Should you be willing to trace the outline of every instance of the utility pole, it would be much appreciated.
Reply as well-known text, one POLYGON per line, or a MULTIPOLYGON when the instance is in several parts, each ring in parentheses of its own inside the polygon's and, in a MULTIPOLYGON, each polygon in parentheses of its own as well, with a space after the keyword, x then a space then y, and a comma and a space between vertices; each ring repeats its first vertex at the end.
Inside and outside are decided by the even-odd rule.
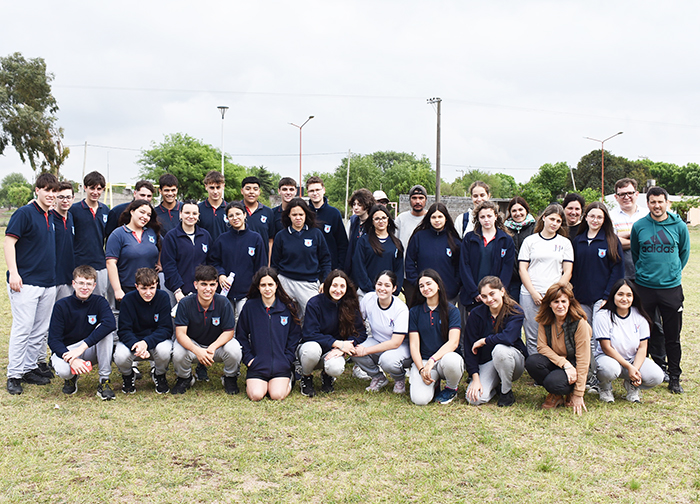
POLYGON ((348 217, 348 209, 349 189, 350 167, 350 161, 351 151, 350 148, 348 152, 347 163, 346 188, 345 205, 345 220, 347 223, 348 217))
POLYGON ((440 157, 441 145, 441 98, 437 97, 427 99, 427 103, 432 104, 437 104, 437 129, 436 152, 436 182, 435 201, 439 203, 440 199, 441 173, 440 157))
POLYGON ((82 180, 84 180, 85 176, 86 166, 87 146, 87 141, 86 139, 84 146, 84 159, 83 163, 82 178, 81 183, 82 185, 82 180))
POLYGON ((605 203, 605 198, 604 175, 604 143, 609 140, 624 133, 621 131, 603 140, 600 140, 589 137, 583 137, 586 139, 601 143, 601 201, 605 203))
POLYGON ((224 173, 224 118, 225 114, 229 107, 227 106, 219 106, 217 107, 220 111, 222 119, 221 128, 221 170, 222 176, 224 173))

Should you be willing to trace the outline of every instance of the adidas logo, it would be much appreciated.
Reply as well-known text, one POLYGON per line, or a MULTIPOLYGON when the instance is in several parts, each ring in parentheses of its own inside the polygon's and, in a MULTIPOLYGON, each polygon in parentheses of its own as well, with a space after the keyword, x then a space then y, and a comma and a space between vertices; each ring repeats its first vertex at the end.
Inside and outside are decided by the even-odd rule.
POLYGON ((641 251, 647 253, 675 253, 675 247, 664 231, 664 229, 660 230, 648 240, 642 243, 641 251))

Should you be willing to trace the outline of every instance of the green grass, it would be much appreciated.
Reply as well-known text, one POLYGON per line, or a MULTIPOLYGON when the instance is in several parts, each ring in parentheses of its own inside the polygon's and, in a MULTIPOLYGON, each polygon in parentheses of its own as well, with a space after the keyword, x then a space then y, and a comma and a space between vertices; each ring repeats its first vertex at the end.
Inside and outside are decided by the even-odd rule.
MULTIPOLYGON (((415 407, 407 397, 394 396, 389 387, 376 395, 364 392, 365 383, 349 377, 349 368, 337 383, 335 394, 308 399, 295 390, 286 401, 252 403, 243 395, 226 397, 220 384, 221 366, 214 366, 211 383, 199 383, 184 396, 157 396, 150 380, 137 381, 137 394, 104 403, 95 397, 96 373, 80 379, 78 394, 64 398, 59 378, 46 387, 28 386, 20 397, 0 392, 0 502, 96 503, 237 502, 399 503, 426 502, 606 502, 623 503, 700 501, 700 401, 698 397, 699 313, 700 230, 692 230, 691 262, 683 274, 686 299, 683 341, 684 396, 672 396, 664 386, 643 393, 643 405, 624 402, 621 383, 615 383, 616 403, 602 405, 595 396, 585 396, 589 412, 578 418, 568 410, 544 411, 538 408, 546 393, 532 386, 527 376, 515 383, 516 404, 511 408, 497 408, 494 403, 477 408, 466 405, 461 384, 459 400, 446 406, 415 407)), ((0 292, 0 367, 6 368, 8 335, 11 320, 7 293, 0 292)), ((112 376, 116 389, 122 384, 116 369, 112 376)))

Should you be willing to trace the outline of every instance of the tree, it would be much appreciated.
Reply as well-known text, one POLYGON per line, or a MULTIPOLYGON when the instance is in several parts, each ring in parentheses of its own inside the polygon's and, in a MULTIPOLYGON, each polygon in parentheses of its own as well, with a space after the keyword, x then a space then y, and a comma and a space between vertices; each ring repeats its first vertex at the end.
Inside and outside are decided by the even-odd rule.
POLYGON ((684 198, 683 200, 672 203, 671 208, 674 211, 684 220, 682 221, 687 221, 687 215, 690 209, 700 207, 700 198, 696 197, 691 198, 684 198))
POLYGON ((31 194, 32 185, 28 183, 23 174, 15 172, 16 173, 11 173, 4 177, 0 183, 0 205, 11 207, 12 205, 9 198, 9 188, 18 185, 27 187, 31 194))
MULTIPOLYGON (((595 150, 582 157, 574 171, 574 176, 577 188, 600 188, 601 184, 601 172, 602 168, 601 159, 601 150, 595 150)), ((605 194, 611 194, 614 190, 614 185, 616 181, 627 176, 635 171, 635 164, 623 157, 617 156, 606 150, 605 155, 605 194)))
POLYGON ((280 177, 278 174, 271 172, 262 165, 258 167, 251 167, 248 171, 248 175, 257 177, 261 183, 260 201, 264 204, 268 205, 270 196, 277 192, 277 187, 280 177))
MULTIPOLYGON (((482 181, 489 185, 492 198, 511 198, 517 190, 518 186, 513 177, 509 175, 499 173, 493 174, 475 169, 465 173, 461 179, 457 179, 461 182, 462 187, 462 191, 454 195, 462 196, 465 194, 469 197, 469 188, 474 181, 482 181)), ((449 192, 457 192, 457 187, 453 187, 449 192)))
POLYGON ((520 185, 517 194, 526 200, 530 207, 532 216, 536 216, 542 211, 551 203, 551 193, 546 189, 537 183, 528 182, 520 185))
POLYGON ((19 184, 12 184, 8 189, 8 200, 11 205, 17 208, 26 204, 31 200, 32 196, 32 190, 25 185, 19 184))
MULTIPOLYGON (((183 133, 177 133, 166 136, 161 144, 152 143, 151 149, 142 151, 141 157, 138 162, 141 166, 139 173, 142 178, 157 182, 160 176, 166 173, 171 173, 177 177, 180 185, 179 193, 183 199, 191 198, 197 200, 205 199, 207 194, 202 181, 207 173, 212 170, 221 171, 221 151, 215 148, 183 133)), ((246 176, 247 171, 245 167, 231 163, 225 155, 225 164, 224 173, 226 180, 225 197, 226 201, 241 200, 240 188, 242 179, 246 176)))
POLYGON ((530 183, 534 183, 546 190, 549 194, 549 201, 554 202, 572 186, 570 175, 570 169, 567 163, 563 162, 559 162, 555 164, 545 164, 541 166, 537 174, 531 178, 530 183))
POLYGON ((45 61, 41 57, 27 60, 18 52, 6 57, 0 58, 0 155, 11 144, 24 162, 28 160, 34 171, 39 168, 43 171, 47 169, 57 175, 60 167, 71 151, 62 145, 63 129, 56 126, 58 106, 51 92, 52 73, 47 73, 45 61))

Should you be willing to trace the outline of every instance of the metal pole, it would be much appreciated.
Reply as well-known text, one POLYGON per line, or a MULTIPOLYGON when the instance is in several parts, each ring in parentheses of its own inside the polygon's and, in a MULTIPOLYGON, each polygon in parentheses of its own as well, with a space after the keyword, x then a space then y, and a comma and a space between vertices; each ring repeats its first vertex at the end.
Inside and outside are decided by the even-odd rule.
POLYGON ((289 124, 298 128, 299 130, 299 197, 302 197, 302 130, 303 126, 315 117, 313 115, 308 117, 308 119, 300 126, 290 122, 289 124))
POLYGON ((349 189, 350 167, 350 161, 351 151, 350 148, 348 152, 347 163, 346 188, 345 207, 345 220, 347 223, 348 217, 348 209, 349 189))
POLYGON ((222 176, 224 173, 224 117, 226 112, 229 107, 227 106, 218 106, 217 108, 220 110, 222 119, 221 128, 221 170, 222 176))
POLYGON ((601 201, 604 202, 605 200, 604 175, 604 143, 609 140, 624 133, 621 131, 603 140, 599 140, 591 137, 583 137, 586 139, 593 140, 591 141, 601 142, 601 201))
POLYGON ((436 180, 435 201, 440 202, 441 178, 441 163, 440 159, 441 143, 441 98, 437 97, 428 100, 429 105, 437 103, 437 128, 436 151, 436 180))
POLYGON ((83 183, 85 176, 86 166, 87 146, 87 141, 85 141, 84 148, 84 159, 83 164, 82 177, 81 184, 83 183))

